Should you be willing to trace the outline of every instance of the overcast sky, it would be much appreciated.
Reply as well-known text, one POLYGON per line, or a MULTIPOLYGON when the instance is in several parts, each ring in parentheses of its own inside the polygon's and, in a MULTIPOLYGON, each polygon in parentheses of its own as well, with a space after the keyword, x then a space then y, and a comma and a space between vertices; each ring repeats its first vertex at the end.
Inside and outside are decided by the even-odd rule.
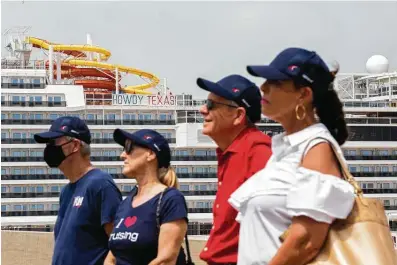
MULTIPOLYGON (((14 2, 2 2, 1 17, 2 31, 16 25, 32 26, 30 35, 54 42, 68 44, 86 43, 86 33, 90 33, 95 44, 111 50, 112 56, 109 61, 113 63, 134 67, 151 72, 162 78, 167 78, 168 86, 177 93, 191 93, 198 96, 207 95, 196 86, 195 79, 199 77, 217 80, 228 74, 237 73, 250 78, 259 84, 261 80, 250 77, 245 70, 246 64, 260 64, 269 63, 278 52, 289 46, 298 46, 315 50, 326 60, 336 59, 341 64, 341 72, 365 72, 365 62, 371 55, 381 54, 387 57, 390 63, 390 70, 397 70, 397 2, 211 2, 34 2, 23 0, 14 2)), ((135 78, 129 82, 136 82, 135 78)))

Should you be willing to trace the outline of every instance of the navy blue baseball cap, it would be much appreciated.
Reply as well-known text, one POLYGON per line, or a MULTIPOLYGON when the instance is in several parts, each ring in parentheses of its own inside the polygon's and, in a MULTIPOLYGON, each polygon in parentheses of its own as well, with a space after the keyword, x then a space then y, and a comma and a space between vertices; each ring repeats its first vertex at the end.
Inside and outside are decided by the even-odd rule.
POLYGON ((114 140, 119 144, 124 147, 127 139, 131 140, 133 144, 147 148, 153 150, 156 154, 159 168, 167 168, 170 166, 171 158, 171 153, 169 145, 166 139, 159 133, 153 130, 145 129, 139 130, 133 133, 128 133, 127 131, 120 129, 115 129, 113 136, 114 140))
POLYGON ((269 65, 247 66, 247 70, 251 75, 264 78, 268 80, 293 80, 298 82, 303 85, 307 85, 311 87, 324 87, 333 81, 334 77, 331 73, 327 65, 319 55, 315 52, 300 48, 287 48, 278 54, 269 65))
POLYGON ((244 77, 239 75, 229 75, 220 80, 216 83, 202 78, 197 78, 197 85, 203 89, 228 100, 232 100, 240 106, 245 108, 247 115, 252 122, 258 122, 261 118, 261 95, 259 89, 256 84, 244 77))
POLYGON ((53 121, 49 131, 40 133, 34 135, 34 140, 39 143, 47 143, 52 140, 64 136, 70 136, 78 139, 85 142, 85 143, 90 144, 91 142, 91 136, 90 131, 84 121, 77 117, 68 116, 60 117, 53 121))

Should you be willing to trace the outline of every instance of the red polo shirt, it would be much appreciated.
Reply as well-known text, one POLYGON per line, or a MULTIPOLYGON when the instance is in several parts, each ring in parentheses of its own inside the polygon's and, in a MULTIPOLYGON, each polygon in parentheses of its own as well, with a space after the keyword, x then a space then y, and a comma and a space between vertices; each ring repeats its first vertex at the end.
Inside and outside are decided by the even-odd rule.
POLYGON ((237 263, 239 224, 235 220, 237 212, 228 202, 230 195, 244 182, 262 168, 264 168, 271 155, 271 138, 256 128, 251 128, 244 129, 224 152, 217 148, 218 164, 218 188, 213 209, 213 225, 209 239, 204 249, 200 254, 200 258, 209 264, 220 263, 237 263))

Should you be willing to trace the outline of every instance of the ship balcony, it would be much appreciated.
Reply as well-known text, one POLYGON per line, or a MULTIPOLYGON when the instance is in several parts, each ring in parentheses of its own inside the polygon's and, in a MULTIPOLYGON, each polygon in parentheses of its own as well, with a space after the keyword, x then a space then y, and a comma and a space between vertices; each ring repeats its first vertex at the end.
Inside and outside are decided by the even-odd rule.
POLYGON ((373 155, 369 156, 357 155, 351 156, 353 155, 345 155, 346 160, 397 160, 397 154, 395 155, 373 155))
MULTIPOLYGON (((58 215, 58 210, 29 210, 17 211, 13 210, 15 211, 2 211, 1 213, 1 217, 20 216, 49 216, 53 215, 54 216, 58 215)), ((212 208, 188 208, 188 213, 212 213, 212 208)))
MULTIPOLYGON (((87 125, 175 125, 175 120, 162 120, 158 119, 142 120, 112 120, 94 119, 92 120, 85 120, 87 125)), ((2 124, 7 125, 35 125, 41 124, 44 125, 50 125, 54 119, 13 119, 5 118, 1 120, 2 124)))
MULTIPOLYGON (((1 159, 2 162, 44 162, 44 158, 42 157, 36 156, 2 156, 1 159)), ((216 161, 216 156, 173 156, 171 161, 216 161)), ((120 161, 124 161, 119 157, 121 156, 91 156, 91 160, 92 162, 96 162, 100 161, 103 162, 120 161)))
MULTIPOLYGON (((397 155, 376 155, 374 156, 351 156, 345 157, 349 161, 393 161, 397 160, 397 155)), ((182 155, 184 156, 173 155, 171 159, 173 162, 179 161, 217 161, 217 157, 214 155, 192 155, 188 156, 182 155)), ((1 159, 2 162, 43 162, 45 158, 37 156, 2 156, 1 159)), ((96 162, 103 162, 122 161, 119 155, 111 156, 102 155, 100 156, 91 156, 91 161, 96 162)))
MULTIPOLYGON (((33 138, 2 138, 1 140, 1 144, 34 144, 36 143, 33 138)), ((110 143, 114 144, 116 142, 111 138, 94 138, 91 140, 91 144, 103 144, 110 143)), ((166 138, 167 142, 171 144, 176 143, 176 138, 166 138)))
POLYGON ((15 106, 24 107, 66 107, 66 101, 44 101, 32 102, 28 101, 24 102, 18 101, 1 101, 1 106, 4 107, 17 107, 15 106))
MULTIPOLYGON (((65 179, 64 175, 60 174, 23 174, 25 175, 19 174, 5 174, 1 175, 1 180, 48 180, 65 179)), ((178 178, 180 179, 197 178, 201 179, 202 178, 210 179, 213 178, 217 178, 217 174, 215 173, 176 173, 178 178)), ((126 178, 123 174, 119 173, 120 174, 109 174, 115 179, 126 179, 126 178)), ((397 173, 394 174, 397 175, 397 173)))
MULTIPOLYGON (((55 197, 59 197, 60 193, 61 192, 49 192, 45 191, 47 192, 2 192, 1 195, 2 198, 42 198, 55 197)), ((181 190, 182 194, 185 196, 211 196, 216 195, 217 190, 181 190)), ((127 196, 130 192, 131 191, 123 191, 121 192, 123 196, 127 196)))

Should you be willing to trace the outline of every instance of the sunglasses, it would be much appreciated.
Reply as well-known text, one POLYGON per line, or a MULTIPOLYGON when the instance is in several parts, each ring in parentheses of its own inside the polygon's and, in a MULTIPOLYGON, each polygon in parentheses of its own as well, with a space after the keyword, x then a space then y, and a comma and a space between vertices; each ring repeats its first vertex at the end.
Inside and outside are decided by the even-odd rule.
POLYGON ((134 145, 132 141, 127 139, 125 142, 124 149, 125 150, 122 150, 126 152, 126 154, 130 154, 134 149, 134 145))
POLYGON ((222 105, 234 108, 238 108, 239 106, 229 104, 225 103, 217 102, 210 99, 207 99, 206 102, 206 106, 208 110, 209 111, 214 109, 216 105, 222 105))
POLYGON ((147 148, 148 148, 148 147, 141 145, 138 144, 128 139, 125 142, 124 148, 123 151, 127 153, 125 154, 131 154, 134 150, 136 147, 147 148))

